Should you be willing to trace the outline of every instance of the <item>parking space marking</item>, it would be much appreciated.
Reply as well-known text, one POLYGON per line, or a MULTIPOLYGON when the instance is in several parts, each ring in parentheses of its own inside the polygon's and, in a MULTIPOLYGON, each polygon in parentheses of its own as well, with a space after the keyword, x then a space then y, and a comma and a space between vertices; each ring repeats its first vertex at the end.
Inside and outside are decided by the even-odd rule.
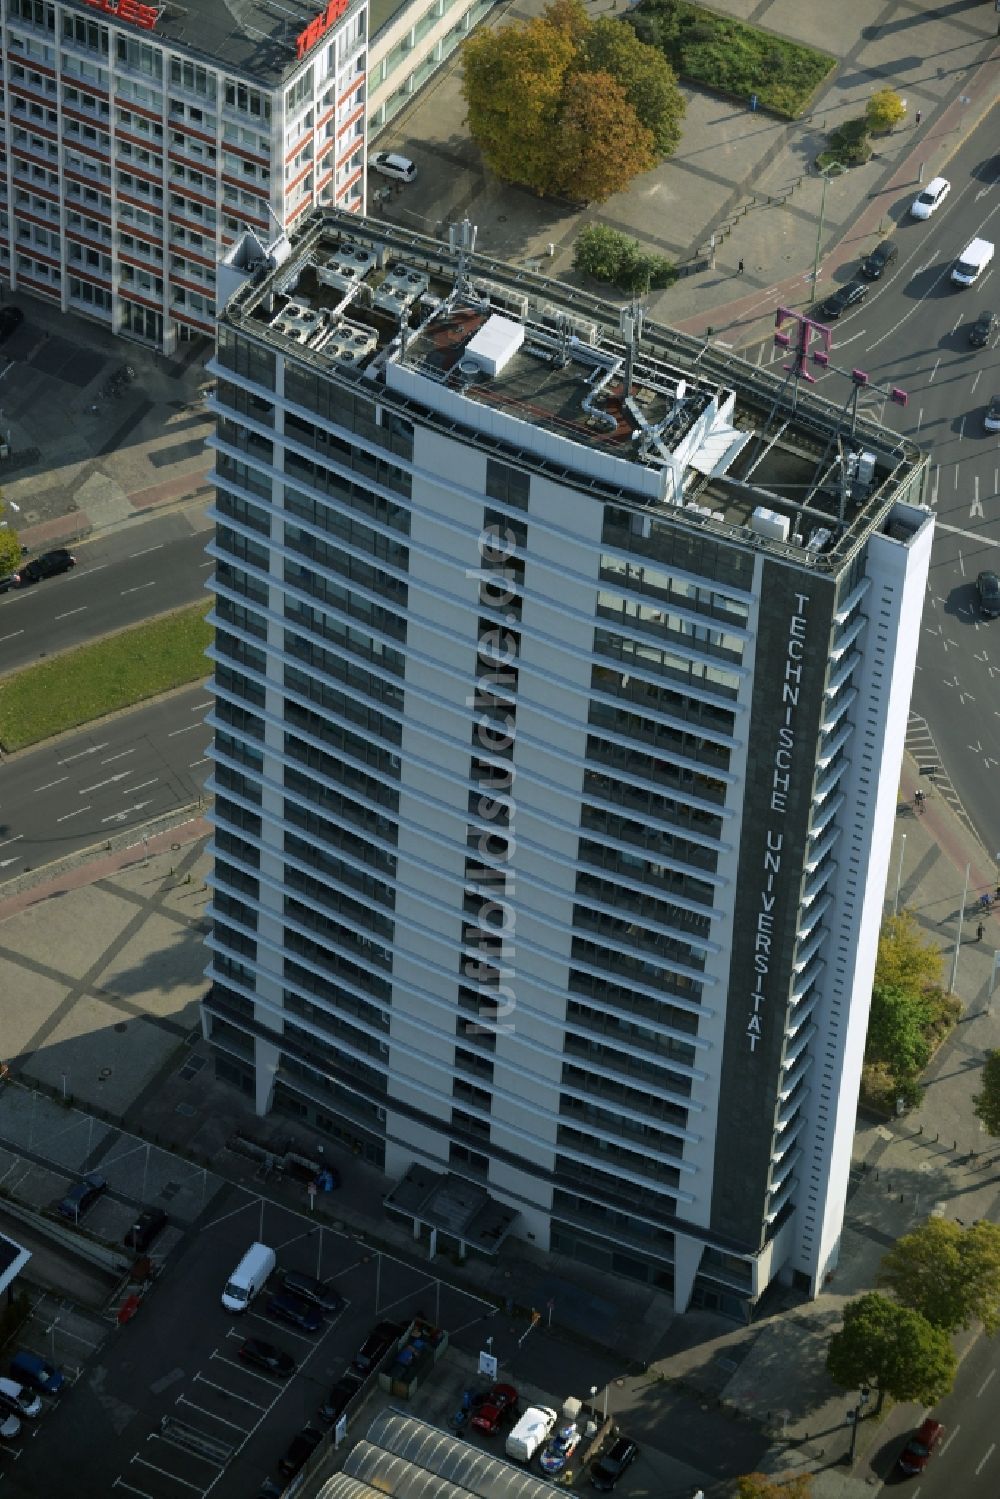
MULTIPOLYGON (((228 1367, 252 1378, 260 1380, 269 1388, 282 1388, 283 1386, 263 1372, 241 1362, 237 1363, 220 1353, 213 1351, 209 1358, 224 1364, 228 1367)), ((225 1391, 229 1398, 245 1398, 232 1396, 229 1391, 225 1391)), ((196 1374, 195 1379, 203 1379, 202 1375, 196 1374)), ((223 1388, 218 1385, 214 1388, 223 1388)), ((254 1403, 247 1400, 247 1403, 254 1403)))
MULTIPOLYGON (((246 1397, 235 1393, 223 1386, 215 1383, 204 1376, 199 1371, 194 1376, 194 1382, 203 1383, 212 1389, 216 1390, 226 1398, 238 1401, 264 1413, 270 1408, 270 1404, 265 1405, 246 1397)), ((212 1358, 217 1357, 213 1352, 212 1358)))
MULTIPOLYGON (((167 1478, 172 1482, 180 1484, 197 1492, 204 1492, 200 1485, 191 1482, 180 1478, 167 1470, 152 1463, 135 1453, 130 1460, 130 1464, 139 1464, 149 1468, 167 1478)), ((155 1439, 155 1434, 151 1434, 147 1440, 155 1439)))
MULTIPOLYGON (((210 1419, 230 1427, 244 1435, 248 1435, 248 1429, 239 1423, 227 1419, 212 1412, 206 1408, 199 1406, 182 1394, 177 1398, 176 1405, 187 1407, 210 1419)), ((256 1429, 256 1424, 250 1430, 256 1429)))
POLYGON ((139 1489, 125 1482, 120 1475, 113 1481, 112 1487, 122 1487, 130 1492, 140 1496, 140 1499, 154 1499, 147 1492, 139 1489))

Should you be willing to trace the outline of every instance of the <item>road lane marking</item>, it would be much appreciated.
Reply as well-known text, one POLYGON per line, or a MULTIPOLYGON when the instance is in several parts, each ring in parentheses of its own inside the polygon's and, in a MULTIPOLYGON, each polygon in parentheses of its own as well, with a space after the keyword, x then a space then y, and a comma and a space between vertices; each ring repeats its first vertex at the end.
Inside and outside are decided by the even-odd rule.
POLYGON ((952 1430, 940 1450, 940 1456, 945 1452, 957 1435, 960 1429, 960 1425, 956 1425, 952 1430))
POLYGON ((970 519, 975 517, 984 518, 984 514, 979 493, 979 478, 977 474, 974 478, 974 494, 970 510, 970 519))
POLYGON ((131 559, 137 558, 162 549, 164 544, 162 543, 131 554, 131 559))
POLYGON ((931 505, 936 508, 938 501, 938 493, 940 477, 940 465, 935 463, 933 473, 932 492, 931 505))
POLYGON ((989 1448, 981 1461, 974 1471, 977 1478, 995 1450, 995 1442, 989 1448))
POLYGON ((989 1373, 977 1392, 977 1398, 981 1397, 993 1378, 996 1372, 995 1367, 989 1373))
POLYGON ((152 803, 150 799, 141 803, 137 804, 101 819, 102 824, 110 822, 121 822, 125 820, 130 813, 140 811, 152 803))
POLYGON ((980 369, 976 374, 972 383, 971 392, 974 393, 977 385, 981 376, 982 372, 980 369))
POLYGON ((59 824, 66 820, 70 820, 92 809, 90 804, 88 806, 76 810, 70 813, 56 819, 56 823, 59 824))
POLYGON ((983 535, 959 528, 944 522, 938 521, 936 525, 936 530, 961 537, 982 546, 996 546, 1000 544, 983 535))
POLYGON ((68 780, 69 776, 65 776, 36 788, 35 789, 36 794, 40 792, 45 791, 68 780))
POLYGON ((964 579, 966 575, 963 555, 960 547, 958 549, 958 557, 961 574, 964 579))
POLYGON ((11 843, 22 840, 25 834, 18 834, 0 843, 0 848, 7 846, 11 843))
POLYGON ((102 742, 102 743, 92 746, 61 759, 58 763, 65 765, 107 747, 109 742, 102 742))
POLYGON ((134 753, 136 749, 132 748, 118 753, 100 762, 103 765, 109 764, 134 753))
POLYGON ((87 606, 79 606, 79 607, 54 617, 54 622, 60 621, 86 611, 87 606))
POLYGON ((205 701, 196 705, 190 711, 195 712, 199 712, 212 707, 213 705, 211 700, 205 700, 205 701))
POLYGON ((919 408, 918 417, 916 427, 916 432, 918 435, 922 424, 923 416, 923 408, 919 408))
POLYGON ((152 580, 142 585, 138 585, 129 589, 120 591, 120 597, 124 597, 149 588, 156 586, 156 581, 152 580))
POLYGON ((22 629, 0 638, 0 644, 12 640, 25 633, 26 632, 22 629))
POLYGON ((184 728, 173 731, 166 736, 169 737, 175 737, 180 734, 203 728, 203 725, 199 723, 195 723, 184 728))
POLYGON ((931 373, 929 377, 929 383, 933 382, 940 364, 940 357, 935 362, 931 373))
POLYGON ((81 789, 79 794, 88 794, 91 792, 117 782, 128 777, 132 772, 120 772, 94 784, 90 787, 81 789))
POLYGON ((125 794, 133 794, 139 790, 158 783, 159 777, 155 777, 144 783, 140 783, 131 787, 126 789, 125 794))
POLYGON ((210 757, 206 756, 200 759, 190 763, 188 768, 194 768, 203 763, 209 763, 210 757))

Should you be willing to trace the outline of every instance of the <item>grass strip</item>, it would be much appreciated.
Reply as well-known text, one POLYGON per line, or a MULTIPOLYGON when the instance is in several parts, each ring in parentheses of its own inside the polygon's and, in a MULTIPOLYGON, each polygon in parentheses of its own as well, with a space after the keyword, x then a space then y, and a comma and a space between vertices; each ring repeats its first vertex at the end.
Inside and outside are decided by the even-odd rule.
POLYGON ((837 64, 834 56, 710 10, 690 0, 643 0, 627 17, 642 41, 661 48, 676 73, 687 81, 733 97, 747 104, 755 94, 758 108, 787 119, 798 118, 817 89, 837 64))
POLYGON ((211 605, 200 603, 42 661, 0 680, 0 744, 8 754, 209 675, 212 669, 204 654, 214 635, 206 617, 211 605))

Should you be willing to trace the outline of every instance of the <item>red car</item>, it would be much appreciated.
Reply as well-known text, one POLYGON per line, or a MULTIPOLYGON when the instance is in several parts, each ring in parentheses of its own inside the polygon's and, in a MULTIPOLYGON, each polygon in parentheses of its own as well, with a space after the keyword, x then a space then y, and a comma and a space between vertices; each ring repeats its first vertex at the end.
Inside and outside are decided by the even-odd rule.
POLYGON ((516 1414, 518 1398, 518 1394, 515 1388, 508 1384, 497 1384, 487 1394, 475 1410, 471 1420, 471 1426, 488 1435, 494 1434, 516 1414))
POLYGON ((944 1432, 943 1424, 928 1417, 912 1436, 898 1460, 898 1465, 902 1472, 908 1475, 914 1475, 924 1470, 935 1447, 939 1444, 944 1432))

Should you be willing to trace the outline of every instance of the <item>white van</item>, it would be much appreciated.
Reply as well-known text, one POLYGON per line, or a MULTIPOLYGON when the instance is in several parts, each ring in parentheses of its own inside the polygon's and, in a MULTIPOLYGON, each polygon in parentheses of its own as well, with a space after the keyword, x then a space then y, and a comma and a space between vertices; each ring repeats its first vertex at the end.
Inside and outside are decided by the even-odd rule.
POLYGON ((558 1420, 557 1412, 553 1408, 543 1407, 531 1407, 525 1411, 506 1438, 506 1456, 527 1464, 551 1434, 558 1420))
POLYGON ((962 253, 951 272, 951 280, 958 285, 967 286, 975 283, 983 271, 991 263, 994 253, 994 244, 984 239, 974 238, 962 253))
POLYGON ((256 1241, 247 1251, 233 1272, 222 1294, 222 1304, 229 1312, 243 1312, 264 1287, 276 1264, 276 1251, 256 1241))

